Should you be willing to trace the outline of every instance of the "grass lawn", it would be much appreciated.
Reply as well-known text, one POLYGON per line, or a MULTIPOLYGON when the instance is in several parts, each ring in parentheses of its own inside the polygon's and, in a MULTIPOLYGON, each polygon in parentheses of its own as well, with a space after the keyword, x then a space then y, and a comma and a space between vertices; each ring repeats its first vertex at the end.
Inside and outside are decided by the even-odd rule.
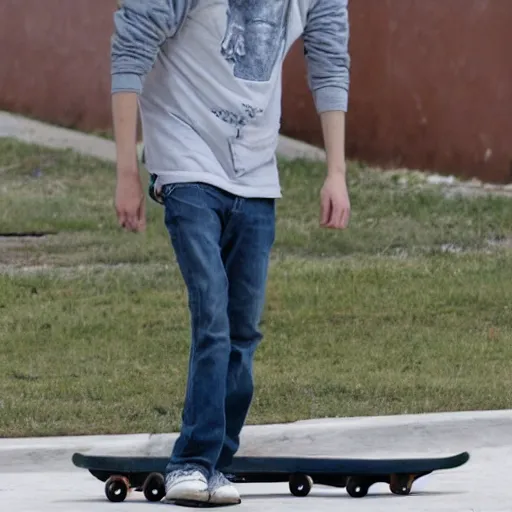
MULTIPOLYGON (((317 417, 507 408, 512 404, 512 286, 509 241, 512 237, 512 200, 502 197, 445 197, 441 189, 413 180, 403 185, 388 175, 352 164, 349 172, 353 214, 350 230, 341 233, 318 228, 319 204, 318 195, 324 174, 323 166, 300 162, 281 162, 284 198, 278 204, 278 233, 272 262, 263 328, 266 337, 257 354, 256 375, 257 392, 248 423, 278 422, 317 417)), ((185 292, 164 227, 162 207, 148 201, 148 231, 142 235, 123 234, 117 227, 112 202, 115 174, 113 165, 67 152, 56 152, 0 138, 0 232, 47 231, 58 233, 41 239, 0 238, 0 437, 19 436, 175 431, 179 428, 189 349, 189 324, 185 292)))

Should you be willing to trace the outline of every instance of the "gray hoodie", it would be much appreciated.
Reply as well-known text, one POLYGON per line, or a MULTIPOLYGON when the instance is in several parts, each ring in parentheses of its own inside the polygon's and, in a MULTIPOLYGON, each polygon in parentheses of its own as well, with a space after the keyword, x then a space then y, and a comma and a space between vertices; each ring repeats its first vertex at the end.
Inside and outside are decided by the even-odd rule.
POLYGON ((350 61, 348 50, 349 29, 347 0, 124 0, 114 17, 115 27, 111 49, 112 92, 129 91, 138 93, 145 150, 145 163, 149 172, 158 176, 156 185, 180 182, 204 182, 244 197, 281 197, 281 192, 275 154, 279 135, 281 110, 282 63, 289 49, 298 38, 303 37, 309 84, 318 113, 335 110, 347 111, 350 61))

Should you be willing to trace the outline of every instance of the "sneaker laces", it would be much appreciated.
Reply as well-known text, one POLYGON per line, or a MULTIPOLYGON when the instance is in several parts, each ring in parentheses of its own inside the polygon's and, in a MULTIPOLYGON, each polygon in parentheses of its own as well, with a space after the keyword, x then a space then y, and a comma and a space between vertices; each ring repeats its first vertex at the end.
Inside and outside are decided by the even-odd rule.
POLYGON ((170 483, 180 478, 191 476, 195 474, 195 473, 199 473, 204 476, 204 474, 199 467, 191 465, 190 465, 174 470, 167 475, 166 481, 170 483))
POLYGON ((218 471, 215 471, 213 476, 211 480, 211 487, 213 488, 217 488, 228 485, 231 485, 231 483, 222 472, 218 471))

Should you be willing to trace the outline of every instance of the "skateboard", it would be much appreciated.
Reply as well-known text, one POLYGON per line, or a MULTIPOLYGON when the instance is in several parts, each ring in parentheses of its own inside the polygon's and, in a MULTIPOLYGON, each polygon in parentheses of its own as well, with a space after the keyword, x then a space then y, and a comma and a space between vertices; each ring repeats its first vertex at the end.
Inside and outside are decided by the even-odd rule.
MULTIPOLYGON (((232 483, 269 483, 288 482, 291 494, 298 497, 306 497, 311 491, 314 484, 344 488, 351 497, 362 498, 366 496, 371 486, 376 483, 387 483, 392 494, 407 495, 411 492, 413 483, 418 479, 435 471, 456 468, 466 463, 470 457, 467 451, 452 456, 435 458, 376 459, 320 458, 260 457, 235 457, 231 465, 220 469, 232 483)), ((131 490, 142 492, 147 500, 153 502, 161 501, 165 496, 164 474, 169 458, 162 457, 97 456, 75 453, 72 458, 74 465, 88 470, 94 477, 105 483, 105 495, 111 502, 123 502, 131 490)))

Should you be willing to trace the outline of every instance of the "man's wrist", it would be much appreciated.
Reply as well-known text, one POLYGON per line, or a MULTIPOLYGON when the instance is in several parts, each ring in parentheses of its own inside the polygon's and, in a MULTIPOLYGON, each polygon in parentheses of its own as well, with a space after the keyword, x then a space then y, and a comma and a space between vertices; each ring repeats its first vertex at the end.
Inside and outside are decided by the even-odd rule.
POLYGON ((131 176, 139 174, 139 169, 136 158, 128 161, 126 160, 118 160, 116 167, 118 177, 119 176, 131 176))
POLYGON ((346 176, 346 165, 344 161, 343 163, 337 164, 328 164, 327 169, 327 175, 330 176, 335 176, 342 175, 343 177, 346 176))

